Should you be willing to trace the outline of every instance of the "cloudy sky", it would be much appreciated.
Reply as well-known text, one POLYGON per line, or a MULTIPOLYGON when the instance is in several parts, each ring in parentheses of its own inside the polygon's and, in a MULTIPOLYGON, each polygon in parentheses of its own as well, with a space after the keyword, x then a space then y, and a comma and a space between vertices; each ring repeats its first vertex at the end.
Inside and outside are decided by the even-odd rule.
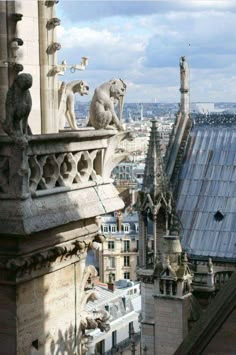
POLYGON ((58 29, 58 40, 63 45, 58 54, 58 62, 65 58, 68 64, 80 63, 81 56, 89 56, 89 64, 85 71, 78 71, 72 75, 68 70, 65 76, 66 80, 82 79, 87 81, 91 89, 91 97, 95 88, 104 82, 116 77, 124 80, 128 86, 126 98, 126 102, 179 102, 179 57, 185 55, 189 63, 190 69, 191 101, 231 101, 236 102, 236 0, 163 0, 147 1, 109 0, 105 1, 81 0, 61 0, 57 5, 57 16, 61 18, 61 25, 58 29))

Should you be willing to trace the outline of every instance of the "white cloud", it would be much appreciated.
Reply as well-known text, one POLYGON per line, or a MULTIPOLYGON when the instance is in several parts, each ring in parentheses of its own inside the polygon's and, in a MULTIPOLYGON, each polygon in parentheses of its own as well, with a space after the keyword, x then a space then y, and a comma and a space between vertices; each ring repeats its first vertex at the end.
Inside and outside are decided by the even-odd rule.
MULTIPOLYGON (((120 77, 127 82, 128 88, 126 101, 151 101, 156 97, 158 101, 179 102, 179 71, 178 64, 180 55, 186 55, 191 69, 191 97, 193 101, 236 101, 235 87, 236 83, 236 68, 234 64, 236 51, 236 33, 235 29, 236 15, 236 2, 225 0, 169 1, 132 1, 120 2, 116 1, 108 2, 94 1, 80 2, 79 6, 74 2, 66 1, 74 6, 65 6, 61 8, 62 23, 64 27, 59 27, 58 38, 62 45, 62 49, 59 53, 59 60, 66 59, 68 63, 80 63, 80 56, 89 56, 89 65, 84 72, 77 73, 73 75, 67 73, 64 79, 71 80, 77 75, 90 83, 91 93, 96 86, 114 77, 120 77)), ((57 6, 65 4, 63 0, 57 6)))

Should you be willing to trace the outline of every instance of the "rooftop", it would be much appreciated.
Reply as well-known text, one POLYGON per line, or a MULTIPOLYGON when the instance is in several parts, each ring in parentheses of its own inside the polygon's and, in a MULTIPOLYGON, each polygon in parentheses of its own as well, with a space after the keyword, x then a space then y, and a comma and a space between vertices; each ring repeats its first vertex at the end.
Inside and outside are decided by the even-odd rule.
POLYGON ((192 130, 186 159, 182 167, 179 181, 177 210, 183 226, 183 230, 182 246, 189 254, 200 257, 209 256, 219 258, 236 259, 236 183, 236 125, 221 125, 215 126, 197 125, 192 130))

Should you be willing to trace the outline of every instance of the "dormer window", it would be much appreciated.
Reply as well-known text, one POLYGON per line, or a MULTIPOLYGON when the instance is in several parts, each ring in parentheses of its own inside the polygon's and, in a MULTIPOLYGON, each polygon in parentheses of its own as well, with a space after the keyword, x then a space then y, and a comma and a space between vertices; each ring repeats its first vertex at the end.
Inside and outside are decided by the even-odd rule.
POLYGON ((215 221, 220 222, 224 219, 224 216, 222 212, 218 210, 214 215, 214 217, 215 221))
POLYGON ((116 233, 117 231, 117 226, 114 224, 113 223, 110 227, 111 231, 111 233, 116 233))
POLYGON ((125 223, 121 226, 123 226, 123 230, 125 233, 129 233, 130 231, 130 225, 127 223, 125 223))
POLYGON ((103 233, 109 233, 109 225, 107 224, 102 224, 102 229, 103 233))

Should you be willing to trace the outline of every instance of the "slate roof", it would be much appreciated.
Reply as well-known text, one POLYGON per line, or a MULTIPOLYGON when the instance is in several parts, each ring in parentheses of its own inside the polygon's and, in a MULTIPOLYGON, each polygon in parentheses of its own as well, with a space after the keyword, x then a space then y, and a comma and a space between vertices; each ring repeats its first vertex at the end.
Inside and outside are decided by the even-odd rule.
POLYGON ((183 235, 181 243, 183 248, 192 256, 210 256, 214 258, 225 258, 236 260, 236 125, 220 125, 214 126, 196 125, 192 130, 186 159, 182 167, 179 180, 177 203, 177 211, 183 226, 183 235))

